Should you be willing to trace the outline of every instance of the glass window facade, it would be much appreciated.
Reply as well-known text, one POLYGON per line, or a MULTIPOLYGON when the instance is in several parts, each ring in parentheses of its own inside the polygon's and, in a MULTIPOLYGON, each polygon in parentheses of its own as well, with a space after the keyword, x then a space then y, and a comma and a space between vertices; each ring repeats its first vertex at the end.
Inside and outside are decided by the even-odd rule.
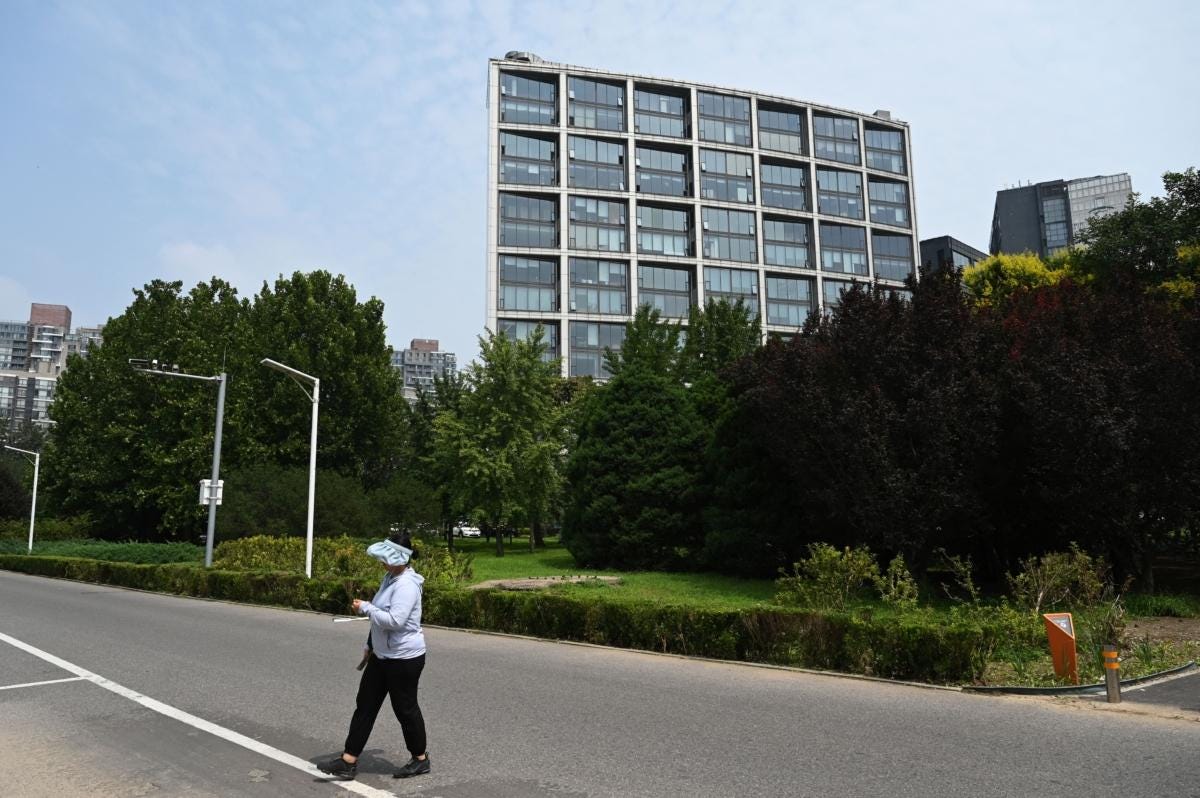
POLYGON ((755 219, 754 213, 713 208, 702 208, 704 233, 703 240, 704 256, 708 258, 744 262, 757 262, 755 219))
POLYGON ((862 196, 862 176, 858 173, 826 168, 817 168, 817 185, 818 207, 820 213, 854 219, 864 219, 862 196))
POLYGON ((753 156, 747 154, 733 153, 702 149, 700 153, 701 163, 701 185, 703 198, 729 202, 750 203, 754 201, 753 156))
POLYGON ((689 210, 643 204, 639 202, 637 210, 638 228, 638 253, 683 257, 691 255, 692 228, 689 210))
POLYGON ((823 271, 860 275, 867 275, 866 230, 860 227, 821 223, 820 230, 822 261, 821 267, 823 271))
POLYGON ((901 131, 890 129, 874 128, 867 126, 864 132, 867 164, 869 168, 900 174, 906 174, 903 136, 901 131))
POLYGON ((570 258, 570 313, 619 314, 629 314, 629 297, 628 264, 624 262, 578 258, 570 258))
POLYGON ((1042 202, 1042 212, 1047 253, 1052 254, 1066 247, 1069 243, 1069 228, 1066 211, 1066 198, 1062 196, 1044 198, 1042 202))
POLYGON ((637 191, 641 193, 683 197, 691 196, 691 158, 687 152, 662 149, 638 144, 636 150, 636 177, 637 191))
POLYGON ((797 164, 773 163, 764 161, 760 168, 761 194, 761 203, 765 206, 804 211, 808 210, 808 167, 797 164))
POLYGON ((542 359, 548 362, 559 358, 559 327, 557 323, 551 322, 508 319, 500 318, 498 322, 498 331, 503 333, 512 340, 527 340, 539 326, 543 326, 543 343, 547 348, 543 355, 542 359))
POLYGON ((697 91, 697 102, 699 110, 699 140, 746 146, 751 146, 750 107, 750 99, 697 91))
POLYGON ((847 291, 851 289, 854 284, 853 282, 841 280, 831 280, 827 279, 823 281, 823 302, 827 311, 840 305, 842 295, 847 291))
POLYGON ((902 281, 911 276, 914 266, 914 258, 911 236, 901 235, 872 232, 872 256, 875 278, 902 281))
POLYGON ((692 271, 685 267, 680 268, 650 265, 638 265, 638 285, 639 303, 656 308, 664 318, 686 318, 692 304, 692 271))
POLYGON ((759 146, 763 149, 799 155, 805 154, 805 111, 766 105, 760 102, 758 112, 759 146))
POLYGON ((664 90, 659 90, 637 87, 635 91, 635 131, 643 134, 674 137, 684 137, 689 135, 687 120, 689 111, 688 104, 683 95, 664 90))
POLYGON ((906 184, 899 182, 872 178, 868 179, 868 191, 871 221, 901 227, 911 227, 906 184))
POLYGON ((812 310, 814 293, 812 279, 775 276, 767 275, 766 280, 767 298, 767 314, 766 323, 772 325, 800 326, 804 324, 812 310))
POLYGON ((619 191, 625 190, 625 144, 578 136, 568 136, 569 170, 569 185, 574 188, 580 188, 619 191))
POLYGON ((568 77, 568 124, 577 127, 611 131, 624 131, 625 109, 624 110, 625 88, 623 84, 609 83, 574 77, 568 77))
POLYGON ((500 246, 535 247, 557 247, 557 235, 558 198, 506 193, 501 192, 500 197, 500 246))
POLYGON ((626 213, 626 205, 624 201, 612 201, 590 197, 570 196, 569 201, 570 217, 568 246, 573 249, 619 252, 627 252, 626 235, 627 226, 626 213))
POLYGON ((618 351, 623 344, 625 333, 625 324, 579 322, 571 321, 570 326, 570 376, 589 376, 597 378, 610 376, 603 360, 606 348, 618 351))
POLYGON ((500 131, 500 174, 499 179, 501 183, 522 184, 540 186, 557 186, 557 161, 555 140, 516 133, 500 131))
POLYGON ((752 318, 759 316, 758 297, 758 272, 720 267, 706 266, 704 270, 705 301, 724 301, 734 304, 741 301, 749 311, 752 318))
POLYGON ((501 73, 500 78, 501 88, 500 121, 505 123, 552 125, 557 123, 557 79, 553 77, 535 77, 510 73, 501 73))
POLYGON ((769 265, 803 268, 811 268, 810 248, 810 223, 806 221, 789 221, 763 218, 763 240, 764 262, 769 265))
POLYGON ((813 120, 815 153, 817 157, 857 165, 861 163, 859 148, 859 130, 857 120, 848 118, 830 116, 813 113, 813 120))
POLYGON ((550 258, 532 258, 510 255, 501 255, 499 266, 500 292, 498 309, 508 311, 554 312, 558 307, 558 260, 550 258))

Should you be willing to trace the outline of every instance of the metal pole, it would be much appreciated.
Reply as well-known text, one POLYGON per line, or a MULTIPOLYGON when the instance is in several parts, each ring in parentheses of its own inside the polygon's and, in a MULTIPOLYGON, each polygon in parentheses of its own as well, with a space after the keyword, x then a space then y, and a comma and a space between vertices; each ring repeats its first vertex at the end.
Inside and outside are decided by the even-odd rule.
POLYGON ((211 484, 209 499, 209 514, 207 532, 205 556, 205 568, 211 568, 215 533, 216 515, 216 498, 219 482, 219 470, 223 423, 223 416, 227 378, 226 372, 222 372, 219 376, 219 385, 216 424, 214 441, 211 484))
POLYGON ((1103 645, 1103 653, 1107 699, 1107 703, 1120 703, 1119 659, 1117 646, 1113 645, 1103 645))
POLYGON ((313 378, 311 431, 310 444, 310 466, 307 517, 306 562, 306 578, 312 578, 313 527, 315 492, 315 481, 317 446, 320 379, 313 378))
POLYGON ((34 471, 29 534, 28 549, 30 555, 32 552, 36 511, 38 482, 40 459, 40 453, 34 454, 34 463, 35 467, 34 471))

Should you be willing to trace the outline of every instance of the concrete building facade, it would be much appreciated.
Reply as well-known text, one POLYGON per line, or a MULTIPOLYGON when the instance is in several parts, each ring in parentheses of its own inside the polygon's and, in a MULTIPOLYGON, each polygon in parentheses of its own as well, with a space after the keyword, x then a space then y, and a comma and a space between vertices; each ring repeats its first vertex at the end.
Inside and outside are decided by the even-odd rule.
POLYGON ((85 355, 102 341, 102 327, 71 329, 71 311, 67 306, 33 303, 28 321, 0 321, 0 423, 12 428, 23 424, 43 422, 48 419, 48 410, 53 398, 56 380, 66 368, 70 353, 85 355))
POLYGON ((408 349, 392 352, 392 366, 400 370, 403 381, 403 392, 406 399, 415 401, 418 389, 433 391, 435 377, 443 377, 456 372, 456 357, 454 353, 440 351, 439 341, 435 339, 412 339, 408 349))
POLYGON ((1126 173, 1069 180, 1054 180, 997 191, 989 248, 990 254, 1032 252, 1046 258, 1079 242, 1081 234, 1091 219, 1105 216, 1124 208, 1132 193, 1131 178, 1126 173))
POLYGON ((561 357, 563 375, 603 377, 604 347, 620 348, 626 323, 640 304, 652 305, 668 321, 686 321, 689 309, 713 300, 744 301, 768 334, 793 334, 810 314, 832 307, 852 282, 876 280, 901 292, 916 263, 917 244, 909 127, 883 110, 867 114, 756 92, 544 62, 533 54, 513 52, 489 62, 489 105, 486 327, 523 338, 542 325, 553 357, 561 357))
POLYGON ((921 263, 924 270, 940 269, 948 265, 955 268, 964 269, 988 257, 987 254, 949 235, 922 240, 920 244, 921 263))

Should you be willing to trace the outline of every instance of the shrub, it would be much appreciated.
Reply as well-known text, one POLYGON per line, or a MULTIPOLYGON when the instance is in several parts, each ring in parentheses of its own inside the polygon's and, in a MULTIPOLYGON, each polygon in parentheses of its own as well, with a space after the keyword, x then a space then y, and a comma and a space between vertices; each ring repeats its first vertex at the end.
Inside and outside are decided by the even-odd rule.
POLYGON ((1138 594, 1133 594, 1125 597, 1125 606, 1130 616, 1159 616, 1183 618, 1193 618, 1200 617, 1200 596, 1168 594, 1156 594, 1152 595, 1138 594))
MULTIPOLYGON (((35 551, 39 541, 51 541, 80 539, 90 537, 92 522, 88 516, 84 515, 65 518, 43 517, 39 516, 35 522, 34 539, 35 551)), ((28 514, 22 518, 0 521, 0 541, 15 540, 28 541, 29 523, 28 514)))
MULTIPOLYGON (((104 561, 149 564, 178 563, 199 563, 203 561, 204 547, 188 543, 122 543, 94 540, 62 540, 40 541, 35 538, 33 552, 34 556, 50 556, 84 558, 104 561)), ((25 554, 27 550, 25 540, 0 540, 0 553, 25 554)))
MULTIPOLYGON (((254 536, 220 543, 215 550, 213 564, 215 568, 230 570, 304 572, 306 542, 305 538, 254 536)), ((381 579, 382 570, 380 562, 366 554, 367 541, 342 536, 337 538, 315 538, 313 544, 313 578, 351 578, 372 582, 381 579)), ((431 585, 450 585, 470 580, 472 556, 435 546, 418 546, 413 568, 431 585)))
POLYGON ((1108 567, 1102 558, 1093 558, 1072 542, 1069 552, 1054 552, 1023 560, 1019 575, 1007 574, 1013 600, 1036 614, 1052 609, 1093 607, 1099 603, 1106 589, 1111 586, 1108 567))
POLYGON ((777 603, 824 609, 844 610, 855 596, 859 594, 866 583, 874 584, 882 577, 873 556, 867 548, 845 548, 842 552, 825 543, 809 544, 809 558, 794 564, 793 575, 780 577, 776 583, 779 589, 776 599, 777 603))
MULTIPOLYGON (((426 623, 522 634, 671 653, 856 672, 888 677, 944 682, 974 682, 981 678, 987 661, 1001 641, 1010 640, 1036 626, 1028 613, 998 614, 971 605, 949 620, 928 611, 874 615, 761 607, 739 610, 704 609, 651 602, 607 602, 601 594, 472 590, 434 585, 426 590, 422 618, 426 623)), ((378 579, 306 578, 300 572, 231 571, 176 564, 146 565, 71 558, 0 555, 0 567, 34 574, 187 595, 343 614, 353 598, 371 594, 378 579)))
POLYGON ((889 564, 887 570, 874 580, 884 603, 899 609, 915 609, 918 602, 918 587, 902 556, 898 555, 889 564))

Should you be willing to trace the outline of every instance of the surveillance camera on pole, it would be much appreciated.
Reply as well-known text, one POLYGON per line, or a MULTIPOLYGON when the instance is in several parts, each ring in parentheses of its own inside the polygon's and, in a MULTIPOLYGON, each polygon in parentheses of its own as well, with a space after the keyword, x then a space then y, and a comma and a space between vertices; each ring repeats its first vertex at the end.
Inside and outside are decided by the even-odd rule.
POLYGON ((177 377, 208 382, 215 382, 219 383, 217 410, 212 463, 212 472, 209 489, 205 490, 201 503, 207 503, 209 508, 205 557, 205 567, 211 567, 215 534, 216 508, 221 502, 222 495, 221 490, 223 484, 219 477, 219 471, 223 424, 223 418, 227 379, 225 371, 215 376, 196 375, 183 372, 177 364, 165 364, 156 359, 144 359, 130 358, 129 363, 136 371, 160 376, 177 377))

